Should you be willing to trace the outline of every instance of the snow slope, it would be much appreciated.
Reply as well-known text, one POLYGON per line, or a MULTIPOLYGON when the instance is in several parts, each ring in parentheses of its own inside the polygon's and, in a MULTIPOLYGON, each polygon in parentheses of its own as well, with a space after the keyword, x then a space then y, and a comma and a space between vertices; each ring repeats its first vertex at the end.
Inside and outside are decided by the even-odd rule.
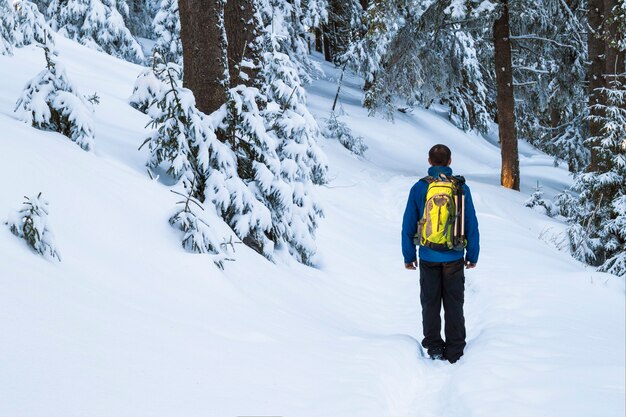
MULTIPOLYGON (((282 255, 274 265, 239 244, 236 259, 221 272, 208 257, 186 253, 180 246, 178 233, 166 223, 177 197, 164 185, 148 178, 143 165, 147 154, 138 150, 148 118, 125 104, 140 68, 59 38, 57 42, 69 75, 86 94, 97 92, 95 153, 87 153, 58 134, 38 131, 16 120, 11 111, 23 85, 44 66, 43 52, 34 46, 16 51, 15 57, 0 57, 0 218, 17 209, 25 196, 41 191, 51 204, 50 222, 63 262, 55 263, 38 258, 4 226, 0 230, 0 417, 234 416, 482 416, 623 416, 625 412, 625 293, 623 280, 588 269, 557 248, 563 225, 522 206, 538 179, 549 196, 570 183, 565 169, 552 167, 552 159, 527 146, 521 146, 522 193, 499 188, 499 149, 489 140, 460 132, 434 110, 398 115, 394 124, 368 116, 360 106, 360 80, 349 76, 341 95, 343 118, 370 146, 365 159, 357 159, 331 140, 322 144, 330 159, 332 181, 320 190, 327 215, 318 232, 319 268, 306 268, 282 255), (399 240, 401 218, 410 186, 427 171, 426 150, 441 141, 453 149, 453 168, 468 178, 479 216, 482 248, 478 268, 466 273, 466 319, 469 343, 464 357, 455 365, 420 358, 418 345, 421 335, 418 275, 403 268, 399 240)), ((326 65, 327 77, 308 88, 311 110, 320 118, 328 116, 339 73, 326 65)))

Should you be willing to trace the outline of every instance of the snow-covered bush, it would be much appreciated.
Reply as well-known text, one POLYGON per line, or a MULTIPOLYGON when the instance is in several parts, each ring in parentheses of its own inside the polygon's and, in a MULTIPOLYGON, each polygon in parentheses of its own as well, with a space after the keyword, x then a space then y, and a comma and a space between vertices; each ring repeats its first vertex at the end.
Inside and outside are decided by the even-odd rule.
POLYGON ((557 214, 557 209, 551 201, 544 198, 543 188, 538 181, 535 190, 528 200, 525 202, 525 206, 531 208, 544 214, 550 217, 552 217, 557 214))
POLYGON ((211 228, 208 222, 202 218, 202 213, 197 214, 196 209, 200 209, 203 213, 205 209, 201 203, 192 197, 193 186, 188 189, 187 195, 176 193, 184 197, 184 200, 177 202, 178 207, 169 220, 170 225, 182 232, 183 232, 182 243, 183 248, 190 252, 213 255, 213 259, 215 263, 220 269, 224 268, 223 261, 230 260, 224 252, 228 251, 228 247, 220 241, 220 237, 211 228))
POLYGON ((44 45, 47 67, 28 82, 16 104, 15 112, 20 119, 39 129, 60 132, 85 150, 92 150, 94 140, 93 119, 91 105, 69 80, 63 66, 58 62, 56 54, 44 45))
POLYGON ((44 17, 35 4, 28 0, 13 0, 13 4, 15 11, 15 47, 22 47, 30 44, 37 43, 43 45, 53 45, 54 43, 50 27, 46 22, 44 17))
POLYGON ((51 27, 63 36, 77 41, 89 47, 132 62, 139 63, 144 62, 144 56, 141 47, 126 26, 124 19, 128 14, 128 7, 125 0, 52 0, 48 6, 46 14, 51 27))
POLYGON ((334 112, 332 112, 326 123, 324 132, 324 136, 329 139, 336 139, 347 149, 357 155, 362 156, 368 148, 364 143, 362 137, 354 135, 351 129, 346 124, 346 123, 338 119, 334 112))
POLYGON ((53 233, 48 229, 47 219, 49 212, 49 203, 43 198, 40 192, 37 196, 25 197, 26 200, 19 211, 6 223, 13 234, 22 239, 37 253, 47 258, 61 261, 55 245, 53 233))
POLYGON ((178 7, 178 0, 161 0, 159 8, 153 22, 154 34, 156 41, 154 48, 162 57, 165 62, 173 62, 182 65, 183 59, 183 55, 182 44, 180 36, 180 21, 178 7))
POLYGON ((9 3, 9 0, 0 0, 0 55, 11 55, 13 50, 13 45, 15 41, 15 15, 14 10, 9 3))
MULTIPOLYGON (((129 104, 134 108, 142 112, 147 114, 151 105, 155 104, 155 99, 160 96, 160 91, 163 86, 163 83, 157 76, 154 69, 145 69, 140 73, 135 82, 132 95, 129 99, 129 104)), ((179 74, 178 69, 175 74, 179 74)), ((154 59, 158 59, 156 55, 154 59)))

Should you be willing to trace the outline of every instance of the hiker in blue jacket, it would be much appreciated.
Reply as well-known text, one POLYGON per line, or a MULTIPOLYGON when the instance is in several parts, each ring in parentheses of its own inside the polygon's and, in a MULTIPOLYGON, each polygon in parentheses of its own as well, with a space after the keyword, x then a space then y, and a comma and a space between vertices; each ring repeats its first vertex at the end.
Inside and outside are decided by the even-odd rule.
POLYGON ((416 244, 414 240, 418 229, 418 223, 423 217, 429 184, 435 178, 452 178, 451 159, 451 151, 447 146, 439 144, 430 148, 428 160, 431 166, 428 170, 428 177, 422 178, 411 188, 402 224, 402 250, 406 269, 414 270, 419 266, 420 274, 420 299, 422 307, 422 314, 424 338, 422 344, 432 359, 446 359, 453 364, 463 355, 466 335, 463 311, 464 295, 464 267, 468 269, 476 267, 479 253, 479 236, 478 223, 469 187, 463 181, 462 185, 465 196, 464 225, 466 244, 464 248, 462 244, 451 249, 443 245, 431 244, 419 244, 419 265, 416 256, 416 244), (441 336, 441 311, 442 301, 444 306, 445 334, 445 343, 441 336))

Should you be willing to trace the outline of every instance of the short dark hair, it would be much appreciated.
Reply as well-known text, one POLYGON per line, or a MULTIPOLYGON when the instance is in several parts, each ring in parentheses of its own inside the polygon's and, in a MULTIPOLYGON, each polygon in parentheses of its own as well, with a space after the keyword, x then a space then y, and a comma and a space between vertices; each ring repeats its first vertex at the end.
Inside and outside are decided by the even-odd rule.
POLYGON ((429 157, 430 161, 433 166, 447 166, 451 158, 451 150, 445 145, 441 144, 437 144, 430 149, 429 153, 429 157))

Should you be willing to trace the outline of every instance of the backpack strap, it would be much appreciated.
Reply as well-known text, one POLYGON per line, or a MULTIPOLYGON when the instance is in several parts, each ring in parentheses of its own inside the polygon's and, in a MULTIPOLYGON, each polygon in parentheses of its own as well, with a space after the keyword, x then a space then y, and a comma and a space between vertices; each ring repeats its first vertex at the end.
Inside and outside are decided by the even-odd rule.
POLYGON ((431 176, 427 176, 422 178, 418 181, 423 181, 430 185, 432 183, 438 180, 435 177, 431 176))

